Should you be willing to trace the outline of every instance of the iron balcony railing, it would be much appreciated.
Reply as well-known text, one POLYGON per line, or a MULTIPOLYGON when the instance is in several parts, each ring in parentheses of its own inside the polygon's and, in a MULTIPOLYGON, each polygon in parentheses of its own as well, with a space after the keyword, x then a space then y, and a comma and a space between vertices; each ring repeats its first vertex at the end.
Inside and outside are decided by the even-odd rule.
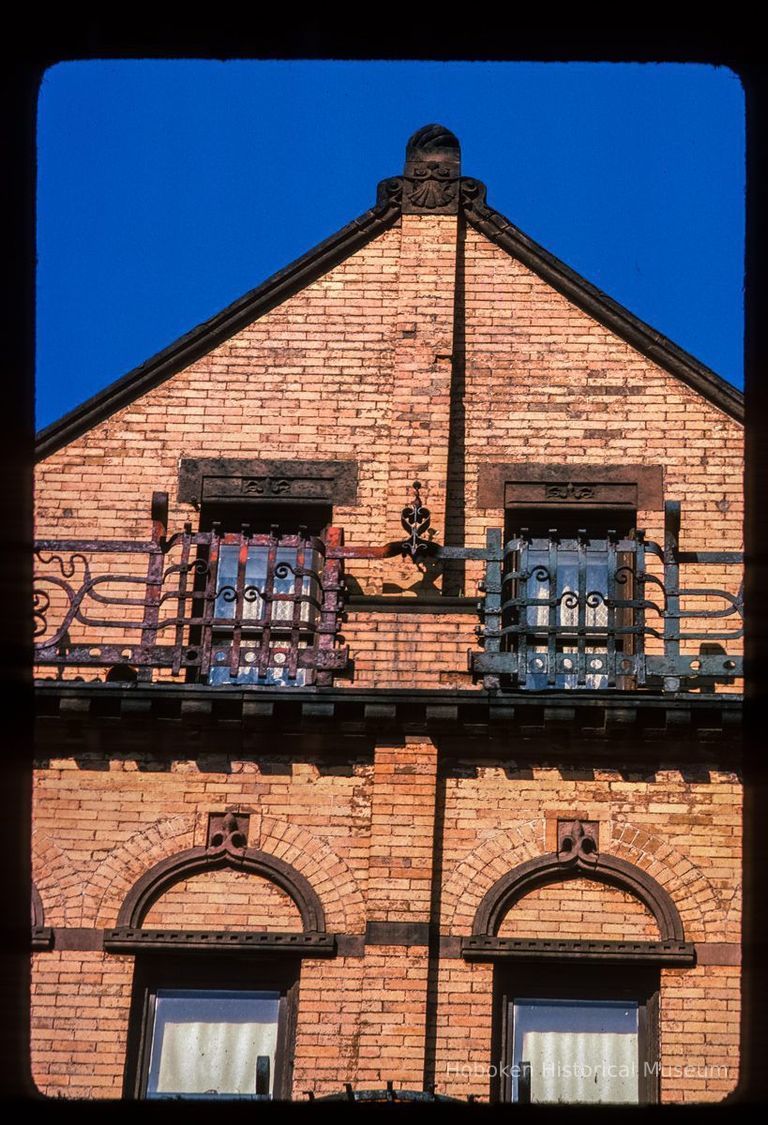
POLYGON ((40 665, 108 667, 108 678, 152 679, 152 669, 167 669, 176 676, 186 670, 192 678, 213 683, 251 683, 257 685, 326 685, 348 665, 348 650, 337 644, 343 593, 343 561, 328 554, 344 542, 340 529, 330 528, 321 540, 300 527, 297 535, 282 535, 275 525, 268 534, 251 534, 247 525, 237 534, 222 534, 216 523, 209 532, 194 532, 187 523, 181 533, 166 537, 167 494, 156 493, 153 502, 153 533, 150 541, 44 540, 37 541, 35 586, 36 660, 40 665), (104 573, 95 573, 96 559, 104 573))
POLYGON ((153 499, 153 532, 150 540, 41 540, 36 543, 35 606, 37 665, 65 668, 107 667, 107 679, 151 680, 155 669, 209 684, 249 684, 255 687, 329 686, 336 675, 349 675, 349 653, 339 634, 345 601, 344 561, 408 555, 418 564, 427 555, 443 560, 459 560, 481 566, 478 646, 469 652, 469 671, 487 690, 660 690, 677 692, 731 683, 742 676, 742 657, 733 648, 742 636, 742 594, 705 586, 681 586, 681 567, 729 566, 741 573, 741 553, 679 550, 680 504, 667 501, 663 547, 638 532, 626 538, 608 530, 597 539, 584 530, 571 537, 533 535, 524 530, 505 542, 501 530, 489 530, 484 547, 440 546, 427 537, 430 512, 422 507, 417 485, 414 500, 401 514, 407 538, 380 546, 345 545, 342 529, 331 528, 320 538, 303 530, 285 536, 276 525, 267 533, 223 533, 215 523, 210 531, 194 533, 188 523, 180 533, 167 536, 167 495, 157 492, 153 499), (730 628, 720 629, 714 620, 729 619, 730 628))
POLYGON ((743 556, 735 552, 684 552, 679 549, 680 502, 666 502, 664 547, 637 533, 626 539, 608 530, 603 538, 591 538, 584 529, 572 538, 561 538, 555 528, 542 538, 524 532, 504 544, 500 530, 488 531, 479 638, 484 652, 470 654, 470 670, 489 689, 510 686, 530 690, 560 688, 640 689, 657 686, 672 692, 731 681, 743 675, 742 656, 729 654, 723 644, 738 642, 743 635, 741 587, 737 594, 704 586, 681 587, 680 574, 682 564, 742 566, 743 556), (735 617, 735 626, 727 631, 711 627, 709 621, 735 617))

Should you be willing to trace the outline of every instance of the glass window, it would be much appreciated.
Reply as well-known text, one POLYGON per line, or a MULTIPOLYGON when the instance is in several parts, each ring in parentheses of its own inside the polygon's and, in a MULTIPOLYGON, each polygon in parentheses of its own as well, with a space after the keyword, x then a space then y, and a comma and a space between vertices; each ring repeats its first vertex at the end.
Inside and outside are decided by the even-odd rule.
MULTIPOLYGON (((544 603, 553 597, 556 602, 553 624, 560 629, 576 629, 579 625, 579 591, 578 556, 576 550, 558 549, 556 569, 553 584, 549 572, 549 550, 531 547, 526 556, 531 576, 526 583, 526 596, 539 604, 526 606, 526 620, 533 634, 546 630, 550 623, 550 607, 544 603)), ((584 592, 584 625, 588 627, 607 627, 608 617, 605 599, 608 593, 608 551, 591 545, 587 548, 586 567, 586 588, 584 592)), ((608 677, 604 672, 587 672, 585 687, 595 689, 607 687, 608 677)), ((577 675, 564 670, 558 673, 555 686, 567 689, 577 688, 577 675)), ((547 687, 546 674, 533 672, 529 686, 535 689, 547 687)), ((589 667, 589 656, 598 656, 606 650, 604 646, 587 644, 584 649, 589 667)), ((577 652, 576 646, 563 641, 557 648, 567 663, 568 655, 577 652)), ((532 644, 531 654, 547 652, 547 645, 532 644)))
POLYGON ((637 1103, 639 1099, 638 1003, 624 1000, 524 999, 513 1003, 512 1101, 536 1103, 637 1103))
POLYGON ((504 626, 508 629, 507 646, 521 655, 519 681, 528 689, 600 689, 609 687, 609 660, 618 687, 631 688, 630 676, 615 661, 634 652, 631 632, 624 631, 635 624, 631 606, 616 606, 616 602, 634 598, 634 555, 625 541, 623 550, 617 549, 623 540, 633 539, 635 516, 632 511, 564 510, 539 511, 522 509, 507 511, 506 542, 514 541, 520 545, 508 548, 505 554, 506 577, 503 596, 506 603, 504 626), (616 536, 609 543, 608 530, 612 529, 616 536))
POLYGON ((502 1065, 492 1074, 490 1094, 493 1100, 556 1104, 643 1104, 657 1101, 659 1076, 658 1041, 659 969, 649 965, 569 961, 498 963, 494 975, 495 1009, 495 1042, 502 1065))
POLYGON ((204 954, 176 951, 172 953, 148 952, 136 957, 125 1073, 125 1092, 128 1097, 155 1099, 192 1098, 284 1099, 291 1096, 293 1043, 300 963, 296 958, 251 957, 243 954, 204 954))
MULTIPOLYGON (((306 683, 305 669, 299 667, 293 680, 288 676, 286 647, 290 641, 290 630, 297 628, 301 631, 294 643, 297 650, 306 647, 320 622, 321 587, 319 581, 322 565, 321 554, 308 548, 278 547, 270 574, 269 547, 250 546, 245 568, 242 610, 243 631, 241 640, 240 667, 236 677, 231 677, 229 669, 229 632, 220 623, 214 631, 211 668, 208 683, 258 683, 273 686, 287 685, 302 686, 306 683), (257 666, 262 630, 270 628, 271 659, 265 673, 260 674, 257 666), (298 566, 306 573, 297 576, 298 566)), ((223 543, 220 548, 217 573, 215 618, 234 620, 236 610, 239 544, 223 543)))
MULTIPOLYGON (((306 669, 297 665, 292 676, 289 666, 300 658, 301 650, 314 646, 321 619, 323 554, 312 548, 312 538, 323 539, 332 519, 332 507, 324 504, 223 504, 205 504, 201 510, 201 532, 216 530, 220 537, 215 577, 214 624, 207 683, 299 687, 312 680, 306 669), (238 670, 230 675, 231 646, 236 623, 240 623, 238 670), (242 542, 241 529, 248 527, 248 547, 243 575, 239 575, 239 558, 242 542)), ((198 575, 198 589, 203 590, 205 577, 198 575)), ((201 637, 190 636, 190 643, 201 644, 201 637)), ((202 548, 201 557, 207 562, 209 550, 202 548)))
POLYGON ((273 1091, 280 996, 279 992, 226 990, 161 989, 154 994, 152 1006, 151 1048, 146 1090, 147 1098, 175 1096, 216 1095, 271 1095, 273 1091))
MULTIPOLYGON (((294 597, 296 592, 299 549, 294 547, 280 547, 276 550, 270 593, 279 600, 270 601, 270 609, 266 609, 263 595, 267 587, 269 548, 261 546, 251 546, 248 552, 244 580, 243 622, 253 626, 269 624, 273 629, 290 629, 294 623, 294 597)), ((235 544, 221 544, 217 574, 217 596, 214 613, 216 618, 234 618, 236 606, 239 546, 235 544)), ((298 625, 315 628, 319 619, 320 582, 313 576, 320 573, 322 559, 318 552, 305 549, 302 570, 314 572, 303 576, 299 588, 301 599, 296 619, 298 625)))

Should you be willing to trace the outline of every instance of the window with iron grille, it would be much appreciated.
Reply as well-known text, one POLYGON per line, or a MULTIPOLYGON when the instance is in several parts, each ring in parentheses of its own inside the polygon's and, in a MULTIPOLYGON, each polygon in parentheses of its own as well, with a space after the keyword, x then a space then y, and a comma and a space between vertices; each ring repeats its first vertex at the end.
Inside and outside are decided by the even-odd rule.
POLYGON ((210 505, 201 514, 201 529, 214 533, 205 555, 205 566, 215 573, 214 600, 210 627, 211 635, 210 670, 206 681, 211 684, 255 684, 265 686, 304 686, 312 679, 302 659, 317 642, 322 618, 325 539, 331 520, 331 509, 325 505, 272 507, 265 505, 242 506, 210 505))
POLYGON ((633 610, 630 604, 634 596, 634 514, 626 511, 528 511, 521 509, 507 512, 502 628, 506 650, 518 653, 518 679, 529 689, 599 689, 612 686, 633 687, 628 658, 633 651, 633 610))

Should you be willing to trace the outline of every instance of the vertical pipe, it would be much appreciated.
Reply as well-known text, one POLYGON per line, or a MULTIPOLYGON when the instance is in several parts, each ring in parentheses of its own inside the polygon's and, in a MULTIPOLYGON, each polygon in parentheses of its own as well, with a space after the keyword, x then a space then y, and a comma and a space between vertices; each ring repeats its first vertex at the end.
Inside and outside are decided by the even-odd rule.
MULTIPOLYGON (((502 565, 504 557, 502 530, 493 528, 487 530, 486 541, 486 550, 487 554, 485 584, 485 627, 484 636, 486 653, 499 653, 501 648, 501 625, 502 565)), ((498 689, 500 683, 498 675, 485 675, 484 680, 484 687, 489 690, 498 689)))
POLYGON ((152 538, 147 567, 141 641, 142 660, 137 673, 137 680, 147 682, 152 680, 152 650, 156 644, 164 566, 163 542, 167 532, 168 493, 157 491, 153 492, 151 513, 152 517, 152 538))
MULTIPOLYGON (((679 659, 680 651, 679 634, 680 630, 679 559, 680 501, 665 501, 664 510, 665 517, 664 538, 664 579, 665 599, 664 622, 664 654, 666 658, 679 659)), ((664 691, 671 692, 679 691, 680 677, 674 674, 664 678, 664 691)))

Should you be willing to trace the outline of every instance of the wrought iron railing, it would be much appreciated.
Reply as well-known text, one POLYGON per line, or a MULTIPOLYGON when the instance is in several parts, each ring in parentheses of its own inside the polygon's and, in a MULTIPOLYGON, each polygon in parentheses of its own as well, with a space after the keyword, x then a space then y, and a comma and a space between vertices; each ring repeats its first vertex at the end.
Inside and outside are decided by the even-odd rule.
POLYGON ((525 531, 504 544, 500 530, 488 531, 480 636, 483 653, 470 653, 470 669, 489 689, 511 686, 529 690, 557 688, 660 688, 672 692, 730 681, 743 676, 742 657, 727 653, 722 642, 736 642, 743 636, 742 595, 708 587, 680 585, 681 564, 742 565, 740 552, 682 552, 679 547, 680 503, 666 502, 664 547, 636 532, 633 538, 622 538, 609 530, 603 538, 591 538, 584 529, 573 538, 561 538, 555 529, 545 537, 533 537, 525 531), (702 627, 700 622, 735 617, 736 627, 725 631, 702 627), (698 652, 685 651, 694 642, 700 642, 698 652))
POLYGON ((523 531, 505 542, 501 530, 489 530, 484 548, 441 546, 428 539, 429 512, 422 507, 417 483, 413 502, 401 513, 405 539, 379 546, 344 545, 342 530, 332 527, 320 538, 303 529, 286 536, 274 525, 267 534, 253 534, 246 525, 236 534, 213 530, 167 535, 167 495, 154 493, 151 540, 41 540, 36 543, 35 609, 37 665, 59 668, 107 667, 107 679, 151 679, 153 668, 211 684, 326 686, 349 669, 349 653, 339 636, 345 595, 344 560, 407 556, 420 565, 425 557, 482 564, 479 648, 468 653, 471 674, 489 690, 607 689, 683 691, 730 683, 742 676, 742 656, 725 648, 741 639, 742 594, 701 586, 680 587, 682 565, 742 567, 741 553, 679 550, 680 504, 666 502, 664 547, 636 532, 628 538, 609 531, 597 539, 582 531, 566 539, 553 530, 543 537, 523 531), (733 617, 735 627, 719 631, 710 621, 733 617))
POLYGON ((342 547, 342 530, 330 527, 323 538, 310 536, 303 527, 294 535, 282 535, 276 525, 266 534, 251 534, 247 525, 237 534, 222 534, 216 523, 210 532, 193 532, 189 523, 181 533, 166 537, 167 495, 156 492, 153 503, 153 535, 149 542, 92 540, 42 540, 37 542, 35 583, 36 659, 40 665, 109 667, 111 678, 151 679, 152 669, 168 669, 177 676, 187 669, 191 677, 213 683, 250 683, 268 686, 327 684, 348 665, 348 649, 337 644, 343 593, 343 560, 329 557, 329 549, 342 547), (143 573, 136 574, 138 559, 144 559, 143 573), (104 573, 94 573, 97 562, 104 573))

